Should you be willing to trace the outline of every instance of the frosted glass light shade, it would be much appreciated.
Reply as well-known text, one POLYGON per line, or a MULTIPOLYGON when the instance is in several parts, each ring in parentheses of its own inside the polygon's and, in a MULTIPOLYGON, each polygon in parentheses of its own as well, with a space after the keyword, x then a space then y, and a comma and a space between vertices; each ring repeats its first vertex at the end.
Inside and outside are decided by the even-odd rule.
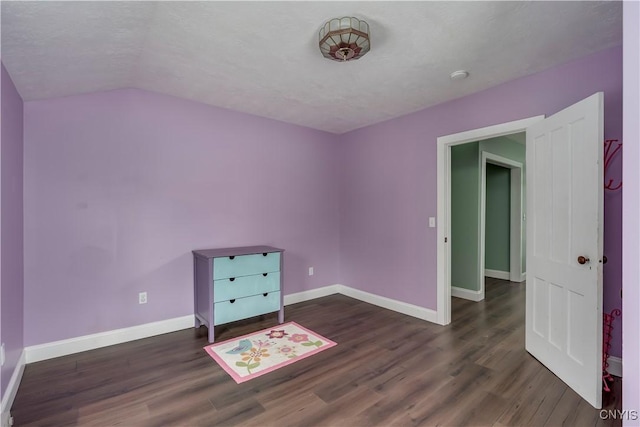
POLYGON ((319 32, 319 47, 324 57, 341 62, 358 59, 363 56, 370 50, 369 27, 366 22, 353 17, 342 17, 333 19, 325 23, 319 32))

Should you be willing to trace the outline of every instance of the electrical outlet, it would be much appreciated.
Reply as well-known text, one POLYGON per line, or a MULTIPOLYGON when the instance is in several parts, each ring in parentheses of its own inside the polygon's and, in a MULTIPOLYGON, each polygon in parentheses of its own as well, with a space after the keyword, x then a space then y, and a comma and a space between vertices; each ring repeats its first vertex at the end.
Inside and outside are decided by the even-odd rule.
POLYGON ((314 274, 314 267, 309 267, 308 274, 309 276, 313 276, 314 274))
POLYGON ((6 358, 5 351, 5 345, 3 342, 0 346, 0 366, 4 366, 5 362, 5 356, 6 358))
POLYGON ((146 304, 147 302, 147 292, 140 292, 139 295, 139 304, 146 304))

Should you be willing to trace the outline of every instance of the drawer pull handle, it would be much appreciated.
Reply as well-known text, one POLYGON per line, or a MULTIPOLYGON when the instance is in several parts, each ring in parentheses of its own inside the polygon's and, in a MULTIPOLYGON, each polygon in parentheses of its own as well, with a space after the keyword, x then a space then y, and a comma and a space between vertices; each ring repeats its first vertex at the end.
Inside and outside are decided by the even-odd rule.
POLYGON ((236 300, 235 299, 231 299, 230 302, 232 305, 236 300))
POLYGON ((265 298, 268 294, 269 293, 263 293, 263 295, 265 298))
POLYGON ((229 256, 229 259, 232 260, 236 257, 234 256, 229 256))
POLYGON ((266 273, 261 274, 265 277, 269 274, 267 273, 266 273))
POLYGON ((228 279, 232 282, 235 280, 235 277, 233 277, 228 279))
POLYGON ((266 257, 268 254, 269 253, 263 253, 262 255, 266 257))

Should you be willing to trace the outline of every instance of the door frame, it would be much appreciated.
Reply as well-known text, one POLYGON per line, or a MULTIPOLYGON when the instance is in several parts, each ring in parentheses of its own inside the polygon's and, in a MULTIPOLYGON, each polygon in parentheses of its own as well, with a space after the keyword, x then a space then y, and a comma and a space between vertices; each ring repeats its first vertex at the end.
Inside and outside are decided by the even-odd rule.
POLYGON ((544 115, 527 118, 444 136, 437 138, 437 297, 436 320, 438 324, 445 325, 451 323, 451 246, 448 241, 451 234, 451 181, 450 177, 451 163, 451 147, 457 145, 526 131, 529 126, 544 119, 544 115))
POLYGON ((486 179, 486 171, 487 163, 510 169, 510 247, 509 280, 513 282, 524 282, 524 274, 522 270, 522 261, 523 203, 522 185, 523 181, 523 164, 505 157, 490 152, 482 151, 481 156, 480 221, 480 246, 479 250, 480 258, 480 287, 482 296, 484 300, 485 289, 484 285, 485 265, 486 223, 486 196, 487 192, 486 179))

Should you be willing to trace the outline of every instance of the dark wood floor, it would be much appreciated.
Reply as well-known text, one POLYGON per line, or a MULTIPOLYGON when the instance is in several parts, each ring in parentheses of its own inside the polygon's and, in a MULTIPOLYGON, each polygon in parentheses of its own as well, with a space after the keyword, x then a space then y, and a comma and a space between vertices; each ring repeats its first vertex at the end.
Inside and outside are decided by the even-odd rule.
MULTIPOLYGON (((621 425, 620 421, 600 420, 599 412, 579 397, 524 350, 524 286, 492 279, 487 282, 487 299, 478 303, 453 298, 453 324, 443 327, 383 309, 340 295, 335 295, 286 307, 286 316, 338 343, 335 347, 271 373, 238 385, 201 349, 206 343, 206 328, 187 330, 27 365, 12 411, 16 426, 105 426, 109 425, 140 426, 242 425, 255 426, 423 426, 441 425, 462 426, 518 425, 579 426, 621 425)), ((278 324, 274 315, 217 328, 218 339, 224 340, 278 324)), ((621 384, 617 379, 612 393, 605 395, 606 408, 621 408, 621 384)))

